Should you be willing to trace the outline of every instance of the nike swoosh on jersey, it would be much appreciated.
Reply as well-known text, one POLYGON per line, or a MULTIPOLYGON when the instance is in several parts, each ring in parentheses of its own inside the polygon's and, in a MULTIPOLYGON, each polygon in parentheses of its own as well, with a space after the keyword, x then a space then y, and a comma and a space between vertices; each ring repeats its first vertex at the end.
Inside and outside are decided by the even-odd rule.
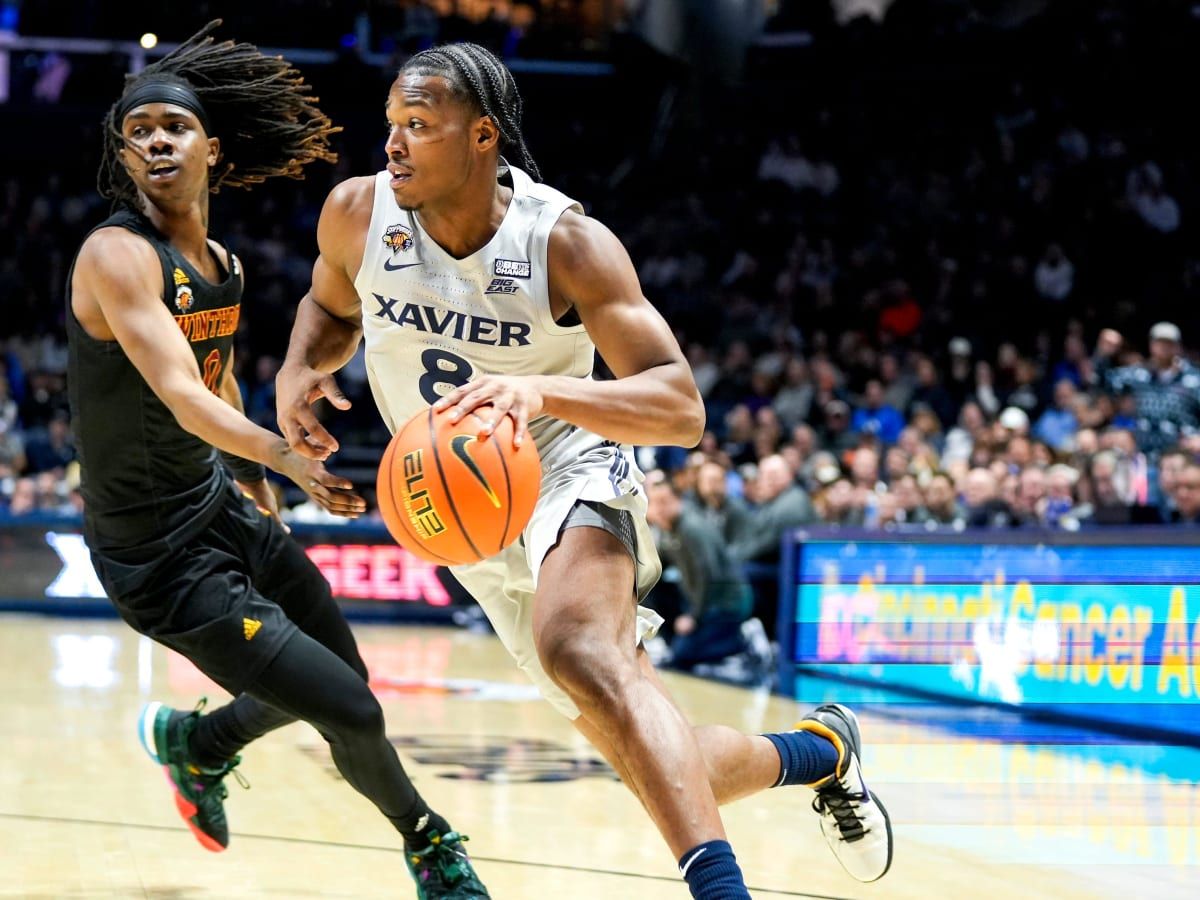
POLYGON ((386 271, 396 271, 410 267, 422 265, 422 260, 414 263, 400 264, 393 265, 386 259, 383 266, 386 271))
POLYGON ((495 508, 500 508, 500 501, 480 468, 471 456, 468 447, 477 440, 474 436, 466 435, 455 435, 451 440, 451 448, 455 455, 468 469, 481 485, 495 508))

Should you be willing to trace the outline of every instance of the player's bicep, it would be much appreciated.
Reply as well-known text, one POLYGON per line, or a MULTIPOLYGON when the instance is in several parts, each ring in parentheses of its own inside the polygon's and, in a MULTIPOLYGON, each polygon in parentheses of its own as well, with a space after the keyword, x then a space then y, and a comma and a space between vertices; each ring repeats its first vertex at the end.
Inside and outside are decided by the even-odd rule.
POLYGON ((182 332, 162 300, 163 287, 160 262, 153 250, 138 238, 119 236, 97 239, 99 232, 89 243, 78 263, 84 283, 96 301, 112 333, 126 355, 161 401, 170 406, 181 391, 203 385, 193 352, 182 332))
POLYGON ((361 325, 361 305, 356 289, 341 266, 331 265, 322 254, 317 259, 313 267, 312 285, 308 296, 314 303, 331 316, 357 327, 361 325))
POLYGON ((317 235, 319 254, 314 266, 310 299, 331 316, 356 326, 361 325, 361 305, 354 285, 352 272, 356 273, 361 264, 364 236, 369 226, 372 207, 373 178, 355 178, 337 185, 327 198, 318 220, 317 235))
POLYGON ((673 333, 661 315, 640 293, 635 297, 611 298, 601 302, 579 307, 580 317, 600 355, 614 375, 619 378, 639 373, 649 369, 683 360, 673 333))

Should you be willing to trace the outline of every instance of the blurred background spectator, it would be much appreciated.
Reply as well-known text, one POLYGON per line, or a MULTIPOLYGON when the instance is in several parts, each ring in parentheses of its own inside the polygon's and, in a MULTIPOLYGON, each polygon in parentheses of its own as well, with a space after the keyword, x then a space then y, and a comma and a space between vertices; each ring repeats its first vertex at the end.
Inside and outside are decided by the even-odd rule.
POLYGON ((659 550, 666 564, 677 568, 683 608, 672 624, 674 636, 671 644, 670 666, 690 671, 700 663, 713 663, 741 653, 749 646, 741 628, 753 612, 754 598, 739 559, 732 555, 720 530, 700 512, 684 503, 670 480, 654 472, 647 485, 649 522, 657 530, 659 550))

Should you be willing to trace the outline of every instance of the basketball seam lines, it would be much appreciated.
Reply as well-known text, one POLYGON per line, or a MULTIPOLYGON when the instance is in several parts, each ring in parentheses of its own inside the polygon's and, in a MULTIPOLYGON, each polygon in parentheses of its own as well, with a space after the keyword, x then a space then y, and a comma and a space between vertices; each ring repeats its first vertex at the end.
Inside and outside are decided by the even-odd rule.
POLYGON ((434 412, 431 406, 428 415, 428 421, 430 444, 433 449, 435 461, 444 492, 459 529, 480 562, 485 557, 476 546, 458 512, 450 487, 445 478, 443 466, 440 459, 440 452, 437 439, 437 434, 433 421, 434 412))
POLYGON ((494 443, 505 478, 506 499, 505 510, 505 523, 498 552, 506 547, 508 543, 507 537, 509 528, 511 524, 512 500, 512 489, 510 477, 503 451, 501 450, 497 438, 494 443))
MULTIPOLYGON (((407 521, 402 509, 396 509, 397 517, 405 533, 411 535, 417 546, 421 546, 424 551, 448 564, 453 565, 453 561, 426 547, 414 530, 407 521)), ((386 473, 388 485, 386 495, 390 500, 394 500, 394 494, 392 482, 392 468, 389 456, 394 457, 396 450, 396 442, 392 441, 385 453, 381 473, 386 473)))

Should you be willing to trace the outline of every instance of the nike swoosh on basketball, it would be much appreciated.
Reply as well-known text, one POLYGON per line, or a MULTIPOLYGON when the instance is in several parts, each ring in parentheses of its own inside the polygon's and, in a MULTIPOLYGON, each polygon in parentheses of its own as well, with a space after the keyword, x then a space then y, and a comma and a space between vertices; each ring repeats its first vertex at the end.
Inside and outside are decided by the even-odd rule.
POLYGON ((456 435, 450 440, 451 448, 455 455, 469 470, 482 486, 494 507, 500 508, 500 501, 480 468, 471 456, 468 447, 477 440, 474 436, 466 435, 456 435))
POLYGON ((395 271, 415 266, 421 265, 423 261, 419 261, 414 263, 400 264, 393 265, 389 260, 385 260, 383 268, 387 271, 395 271))

